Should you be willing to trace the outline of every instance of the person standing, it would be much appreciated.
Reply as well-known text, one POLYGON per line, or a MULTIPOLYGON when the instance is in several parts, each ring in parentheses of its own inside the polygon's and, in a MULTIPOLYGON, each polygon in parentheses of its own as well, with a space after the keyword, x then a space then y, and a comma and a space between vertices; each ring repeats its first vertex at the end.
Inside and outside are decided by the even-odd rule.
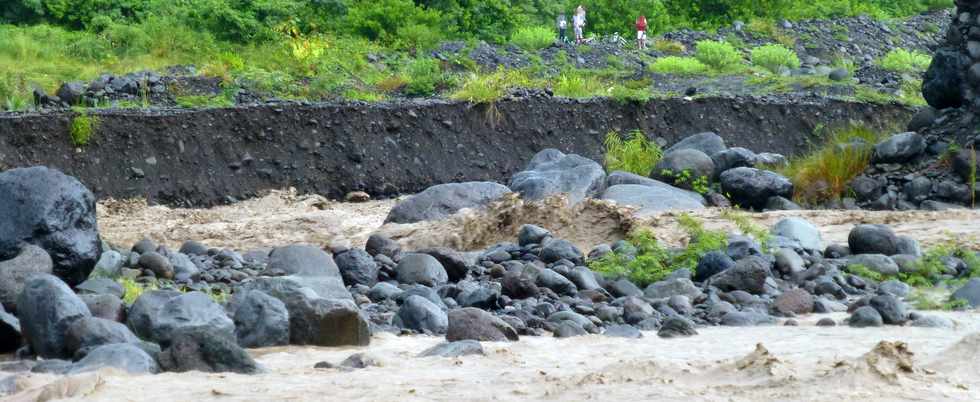
POLYGON ((643 50, 646 48, 646 41, 647 21, 644 15, 640 15, 636 20, 637 40, 637 45, 638 49, 643 50))
POLYGON ((583 33, 586 22, 586 12, 583 6, 579 5, 576 9, 575 14, 573 17, 573 27, 575 32, 576 40, 576 44, 581 44, 584 42, 584 38, 583 33))
POLYGON ((567 21, 566 16, 563 11, 557 18, 557 26, 559 34, 559 39, 560 43, 565 43, 567 40, 566 36, 567 26, 567 21))

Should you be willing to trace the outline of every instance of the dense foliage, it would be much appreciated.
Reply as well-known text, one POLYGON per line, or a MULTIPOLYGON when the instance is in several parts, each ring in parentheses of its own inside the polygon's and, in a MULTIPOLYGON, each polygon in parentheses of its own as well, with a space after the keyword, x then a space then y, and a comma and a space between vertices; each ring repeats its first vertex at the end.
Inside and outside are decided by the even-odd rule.
POLYGON ((358 36, 391 44, 419 38, 475 38, 504 43, 521 26, 554 26, 556 17, 564 11, 570 19, 573 8, 581 4, 588 12, 588 31, 606 34, 633 32, 635 18, 641 14, 647 17, 650 31, 655 33, 678 27, 712 28, 729 24, 735 20, 830 17, 866 14, 877 17, 906 16, 930 9, 952 6, 952 0, 595 0, 546 1, 542 0, 269 0, 8 0, 0 3, 0 22, 19 24, 42 22, 74 29, 103 30, 115 24, 136 24, 155 19, 168 19, 180 25, 208 32, 216 38, 241 42, 270 39, 285 27, 294 27, 303 33, 324 32, 358 36))

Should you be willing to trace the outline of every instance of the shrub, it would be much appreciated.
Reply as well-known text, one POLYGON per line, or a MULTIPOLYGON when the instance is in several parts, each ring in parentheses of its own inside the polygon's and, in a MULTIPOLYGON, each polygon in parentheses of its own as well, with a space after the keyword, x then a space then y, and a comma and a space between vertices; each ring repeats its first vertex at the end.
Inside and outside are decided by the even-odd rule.
POLYGON ((405 94, 412 96, 430 96, 434 94, 438 86, 443 83, 443 74, 441 68, 440 62, 434 58, 429 57, 416 59, 409 63, 406 69, 406 80, 407 84, 404 89, 405 94))
POLYGON ((98 116, 88 114, 82 111, 76 113, 71 122, 70 127, 70 136, 73 144, 77 146, 84 146, 89 144, 95 131, 96 131, 100 122, 98 116))
POLYGON ((792 159, 787 167, 781 172, 794 183, 796 193, 794 197, 797 201, 805 204, 816 203, 840 198, 844 193, 853 179, 864 172, 870 163, 874 145, 880 137, 878 133, 864 126, 851 124, 842 129, 835 131, 822 146, 803 156, 792 159))
POLYGON ((511 43, 523 49, 530 51, 535 51, 552 45, 556 39, 556 33, 551 27, 524 27, 518 29, 511 37, 511 43))
POLYGON ((781 45, 772 44, 765 45, 755 48, 751 51, 751 59, 753 64, 764 68, 776 74, 780 73, 783 68, 790 69, 795 69, 800 67, 800 61, 795 52, 781 45))
POLYGON ((687 76, 703 74, 708 71, 708 67, 697 59, 688 57, 669 56, 657 59, 650 67, 652 72, 664 74, 671 74, 687 76))
POLYGON ((657 143, 649 140, 643 132, 635 129, 625 141, 618 132, 612 131, 607 134, 604 142, 605 148, 605 164, 608 171, 620 170, 643 176, 648 176, 655 165, 659 162, 663 155, 663 151, 657 143))
POLYGON ((717 71, 727 71, 732 69, 739 65, 742 61, 742 57, 738 50, 729 43, 706 40, 696 42, 695 58, 705 65, 706 65, 717 71))
POLYGON ((445 39, 445 35, 437 29, 429 26, 417 24, 411 24, 399 28, 397 36, 398 37, 396 45, 401 48, 407 49, 416 52, 428 50, 435 48, 439 43, 445 39))
POLYGON ((897 72, 922 72, 929 68, 931 61, 931 56, 915 51, 910 51, 903 49, 895 49, 890 51, 883 57, 879 61, 879 65, 886 70, 897 72))

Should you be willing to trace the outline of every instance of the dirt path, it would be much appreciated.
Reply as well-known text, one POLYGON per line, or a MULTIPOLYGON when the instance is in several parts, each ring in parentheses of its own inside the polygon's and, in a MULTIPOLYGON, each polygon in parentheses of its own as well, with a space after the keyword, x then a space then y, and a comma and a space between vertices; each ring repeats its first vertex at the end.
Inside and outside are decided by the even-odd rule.
MULTIPOLYGON (((677 213, 663 213, 639 222, 628 210, 600 202, 585 202, 573 208, 563 208, 559 199, 533 205, 511 198, 500 203, 486 212, 468 212, 444 221, 405 225, 391 224, 383 226, 384 219, 395 201, 387 200, 355 204, 333 202, 315 195, 300 196, 287 192, 274 192, 265 197, 211 209, 174 209, 158 206, 149 207, 138 201, 107 201, 99 204, 99 222, 104 238, 117 246, 126 247, 145 237, 175 248, 188 239, 198 240, 210 246, 242 250, 296 243, 327 245, 334 241, 345 241, 361 246, 370 234, 378 230, 399 240, 408 248, 444 245, 472 251, 500 241, 512 241, 522 223, 533 223, 541 225, 574 242, 586 250, 597 244, 621 238, 632 227, 650 227, 662 241, 677 246, 686 239, 676 222, 677 213)), ((953 239, 980 249, 980 211, 957 210, 940 212, 916 211, 888 212, 854 211, 787 211, 747 214, 757 224, 770 227, 781 218, 792 216, 803 217, 818 226, 826 242, 846 243, 848 232, 858 223, 881 223, 890 225, 897 233, 913 236, 926 246, 953 239)), ((710 209, 691 213, 704 221, 707 227, 734 230, 736 225, 724 218, 721 210, 710 209)))
POLYGON ((980 349, 980 313, 941 313, 957 322, 956 329, 814 327, 816 316, 802 318, 800 327, 773 326, 744 328, 718 327, 700 329, 698 337, 664 340, 649 332, 638 340, 593 335, 566 339, 527 337, 516 343, 484 343, 487 355, 456 358, 416 358, 421 351, 442 341, 440 337, 377 335, 368 348, 285 347, 251 351, 268 373, 254 376, 196 373, 167 373, 154 376, 134 376, 105 372, 72 378, 51 385, 52 376, 34 375, 21 381, 24 392, 13 401, 34 401, 37 394, 76 400, 124 401, 309 401, 332 400, 380 401, 482 401, 569 400, 746 401, 796 400, 819 401, 893 401, 897 400, 972 401, 980 392, 977 355, 980 349), (380 361, 382 366, 353 371, 312 368, 319 361, 339 362, 354 352, 365 352, 380 361))

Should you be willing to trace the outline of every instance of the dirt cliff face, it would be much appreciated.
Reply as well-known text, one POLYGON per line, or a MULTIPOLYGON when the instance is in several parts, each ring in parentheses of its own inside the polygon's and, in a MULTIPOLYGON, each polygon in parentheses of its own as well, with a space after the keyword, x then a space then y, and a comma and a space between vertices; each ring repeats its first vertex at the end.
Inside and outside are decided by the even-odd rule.
POLYGON ((806 150, 814 141, 815 128, 856 121, 892 128, 907 121, 912 111, 902 106, 864 104, 822 99, 708 98, 690 101, 681 99, 658 100, 645 104, 620 104, 611 100, 577 101, 540 96, 503 100, 493 106, 434 101, 370 105, 329 105, 289 104, 220 109, 169 111, 110 110, 97 112, 99 122, 89 146, 73 146, 69 134, 72 112, 0 115, 0 169, 45 164, 77 177, 101 198, 146 197, 150 202, 181 206, 206 206, 252 197, 266 190, 295 187, 302 193, 319 193, 335 199, 350 191, 365 191, 378 198, 414 192, 439 183, 478 180, 506 182, 513 173, 522 169, 534 153, 549 147, 601 160, 603 136, 610 131, 640 129, 668 144, 700 131, 716 131, 732 146, 791 155, 806 150))

